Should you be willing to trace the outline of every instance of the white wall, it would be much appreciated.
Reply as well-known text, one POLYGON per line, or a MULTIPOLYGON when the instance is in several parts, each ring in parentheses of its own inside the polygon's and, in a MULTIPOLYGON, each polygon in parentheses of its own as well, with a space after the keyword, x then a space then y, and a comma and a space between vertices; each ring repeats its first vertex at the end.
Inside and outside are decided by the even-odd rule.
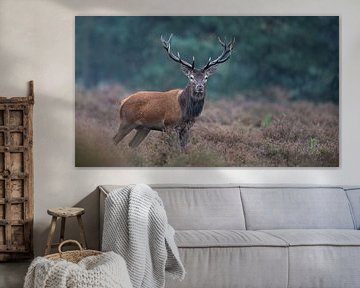
POLYGON ((92 247, 97 242, 96 231, 96 195, 92 193, 99 184, 154 183, 227 183, 231 182, 252 183, 289 183, 312 184, 360 184, 360 111, 359 79, 360 71, 360 1, 356 0, 251 0, 220 0, 184 1, 154 0, 150 1, 132 0, 123 1, 65 0, 54 1, 46 0, 0 0, 0 96, 19 96, 26 95, 27 81, 31 79, 35 80, 34 145, 35 167, 35 249, 37 254, 43 252, 50 219, 46 212, 47 207, 81 205, 87 208, 86 231, 92 247), (266 168, 262 169, 248 168, 205 169, 191 168, 177 169, 147 168, 74 168, 75 121, 74 111, 74 15, 199 15, 341 15, 341 99, 340 114, 341 161, 340 168, 324 169, 266 168))

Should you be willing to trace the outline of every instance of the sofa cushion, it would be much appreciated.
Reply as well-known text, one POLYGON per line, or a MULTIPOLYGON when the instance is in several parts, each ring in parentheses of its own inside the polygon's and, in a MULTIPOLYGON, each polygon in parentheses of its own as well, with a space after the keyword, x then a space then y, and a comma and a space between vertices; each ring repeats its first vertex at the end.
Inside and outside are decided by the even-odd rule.
POLYGON ((202 186, 200 187, 192 186, 176 187, 152 187, 156 190, 163 201, 168 218, 169 223, 177 230, 211 230, 220 229, 224 230, 231 229, 240 230, 245 229, 245 223, 240 195, 240 191, 238 187, 210 187, 202 186))
POLYGON ((342 188, 337 188, 301 187, 297 188, 293 187, 263 187, 259 188, 245 187, 241 187, 241 195, 243 203, 247 229, 252 230, 279 229, 354 229, 354 224, 348 199, 345 192, 342 188))
POLYGON ((257 231, 231 230, 184 230, 182 231, 176 231, 175 238, 176 244, 180 247, 240 247, 263 246, 278 246, 285 247, 289 245, 286 242, 278 238, 263 232, 257 231))
POLYGON ((337 288, 341 287, 352 288, 359 288, 360 278, 360 250, 358 246, 293 246, 289 248, 289 288, 302 288, 306 287, 327 288, 337 288))
POLYGON ((294 230, 262 230, 262 232, 266 233, 284 241, 290 246, 316 246, 320 245, 343 246, 360 246, 360 231, 356 230, 340 229, 304 229, 294 230))
POLYGON ((346 192, 351 205, 352 210, 354 218, 356 229, 360 229, 360 188, 349 188, 351 189, 346 189, 346 192))
POLYGON ((256 288, 287 288, 288 280, 288 247, 210 247, 208 248, 179 248, 180 257, 184 266, 186 271, 186 275, 183 281, 173 280, 170 276, 166 280, 166 288, 221 288, 230 287, 237 288, 241 287, 256 288))
POLYGON ((360 279, 360 267, 359 263, 360 255, 360 231, 356 230, 340 229, 335 230, 331 229, 320 229, 316 230, 268 230, 262 231, 285 241, 290 245, 289 250, 289 288, 315 287, 322 288, 332 288, 347 287, 355 288, 359 287, 360 279))

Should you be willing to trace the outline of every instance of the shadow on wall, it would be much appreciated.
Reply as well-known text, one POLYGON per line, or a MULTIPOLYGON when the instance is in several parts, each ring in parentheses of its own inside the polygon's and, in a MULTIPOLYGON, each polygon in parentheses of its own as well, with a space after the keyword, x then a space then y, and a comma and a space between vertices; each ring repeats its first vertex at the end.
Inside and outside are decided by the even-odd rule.
MULTIPOLYGON (((35 200, 34 251, 35 255, 44 255, 51 217, 47 213, 48 207, 79 206, 85 208, 84 223, 89 248, 98 248, 98 194, 96 186, 102 184, 111 184, 118 179, 123 179, 122 184, 140 178, 143 183, 178 182, 187 182, 191 173, 196 170, 198 182, 210 174, 210 178, 220 182, 228 182, 227 174, 217 170, 206 171, 199 169, 176 169, 177 173, 173 173, 175 169, 141 169, 141 173, 137 173, 140 169, 118 169, 74 168, 75 151, 74 138, 75 129, 74 80, 74 52, 71 44, 74 38, 74 16, 90 14, 94 15, 117 14, 149 14, 164 10, 166 0, 159 0, 149 4, 136 1, 77 1, 67 0, 54 2, 40 1, 21 1, 17 2, 8 0, 0 3, 0 34, 4 36, 0 38, 0 58, 1 68, 0 75, 1 83, 0 94, 26 96, 27 80, 34 80, 35 90, 34 123, 34 165, 35 183, 34 196, 35 200), (131 171, 128 178, 121 178, 127 171, 131 171), (58 36, 62 33, 71 33, 64 38, 58 36), (59 17, 52 16, 58 9, 59 17), (16 18, 9 12, 17 11, 16 18)), ((65 233, 66 238, 80 239, 76 219, 70 219, 65 233)), ((165 8, 174 11, 174 7, 165 8)))
MULTIPOLYGON (((82 219, 84 223, 85 228, 85 232, 87 244, 89 249, 98 249, 99 241, 99 235, 98 231, 99 223, 99 191, 100 190, 96 189, 83 199, 74 205, 72 207, 81 207, 85 209, 85 214, 82 215, 82 219)), ((76 240, 80 243, 80 231, 76 216, 66 219, 65 236, 65 240, 69 239, 76 240)), ((48 238, 49 231, 50 225, 51 217, 49 214, 49 218, 48 229, 41 231, 40 235, 35 231, 36 238, 37 238, 42 242, 48 238)), ((51 243, 58 243, 60 234, 60 217, 57 222, 56 230, 53 238, 51 243)), ((36 254, 39 255, 43 255, 45 250, 45 245, 43 250, 37 249, 36 254)), ((57 249, 53 248, 51 253, 57 253, 57 249)))
MULTIPOLYGON (((63 154, 63 149, 55 148, 59 145, 67 145, 69 142, 69 134, 74 129, 64 129, 62 122, 65 115, 73 111, 72 103, 63 99, 51 97, 43 95, 37 95, 35 90, 34 120, 36 119, 34 127, 34 144, 35 184, 34 195, 35 200, 34 243, 35 255, 41 255, 44 253, 49 226, 51 218, 47 213, 47 209, 53 207, 74 206, 68 202, 75 196, 65 195, 71 192, 67 187, 67 182, 73 182, 71 175, 66 174, 70 171, 69 166, 74 164, 66 162, 67 158, 63 154), (46 113, 42 113, 40 107, 47 107, 46 113), (41 137, 36 136, 38 132, 41 137)), ((72 228, 69 224, 68 231, 72 228)), ((77 191, 75 186, 73 191, 77 191)))
MULTIPOLYGON (((98 231, 99 227, 99 189, 97 188, 83 199, 74 205, 74 207, 81 207, 85 209, 85 214, 82 216, 85 227, 85 233, 88 247, 92 249, 98 249, 99 241, 99 235, 98 231)), ((70 229, 71 232, 68 237, 72 239, 79 239, 80 232, 79 227, 77 221, 74 220, 72 229, 70 229)))
MULTIPOLYGON (((77 12, 81 12, 85 13, 89 12, 93 12, 94 9, 102 11, 95 14, 90 15, 116 15, 117 13, 121 13, 124 15, 139 15, 142 13, 145 15, 158 15, 165 14, 170 15, 171 13, 167 13, 164 10, 176 11, 176 7, 174 7, 175 2, 170 6, 168 5, 168 1, 164 0, 150 1, 133 0, 125 1, 109 0, 100 2, 95 0, 82 1, 65 0, 57 2, 57 4, 77 12)), ((192 3, 192 5, 189 9, 189 13, 193 13, 194 9, 198 4, 199 10, 197 11, 203 11, 205 7, 204 8, 200 1, 197 3, 192 3)), ((184 7, 180 2, 178 7, 184 9, 184 7)))

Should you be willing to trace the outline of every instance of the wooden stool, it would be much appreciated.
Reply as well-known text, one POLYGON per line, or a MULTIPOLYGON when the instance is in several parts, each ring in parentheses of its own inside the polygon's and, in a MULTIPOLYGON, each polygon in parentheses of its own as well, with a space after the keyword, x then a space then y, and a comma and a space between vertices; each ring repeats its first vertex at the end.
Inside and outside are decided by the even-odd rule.
POLYGON ((65 226, 66 222, 66 218, 71 217, 77 217, 78 222, 80 229, 80 233, 81 243, 84 249, 87 247, 85 235, 84 227, 81 216, 85 213, 84 208, 73 207, 71 208, 51 208, 47 210, 47 213, 52 216, 51 224, 47 242, 46 250, 45 251, 45 255, 48 255, 51 251, 51 247, 57 247, 60 243, 64 241, 65 226), (58 217, 62 218, 61 219, 60 242, 52 244, 52 241, 54 234, 58 217))

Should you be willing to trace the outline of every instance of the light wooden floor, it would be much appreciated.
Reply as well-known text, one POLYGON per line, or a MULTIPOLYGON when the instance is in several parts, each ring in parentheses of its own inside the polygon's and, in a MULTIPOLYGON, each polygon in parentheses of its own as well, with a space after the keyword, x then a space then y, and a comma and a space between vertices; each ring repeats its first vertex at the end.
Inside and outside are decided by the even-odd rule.
POLYGON ((23 286, 24 278, 26 274, 28 266, 30 265, 30 261, 25 262, 4 263, 0 263, 0 287, 13 288, 22 288, 23 286))

